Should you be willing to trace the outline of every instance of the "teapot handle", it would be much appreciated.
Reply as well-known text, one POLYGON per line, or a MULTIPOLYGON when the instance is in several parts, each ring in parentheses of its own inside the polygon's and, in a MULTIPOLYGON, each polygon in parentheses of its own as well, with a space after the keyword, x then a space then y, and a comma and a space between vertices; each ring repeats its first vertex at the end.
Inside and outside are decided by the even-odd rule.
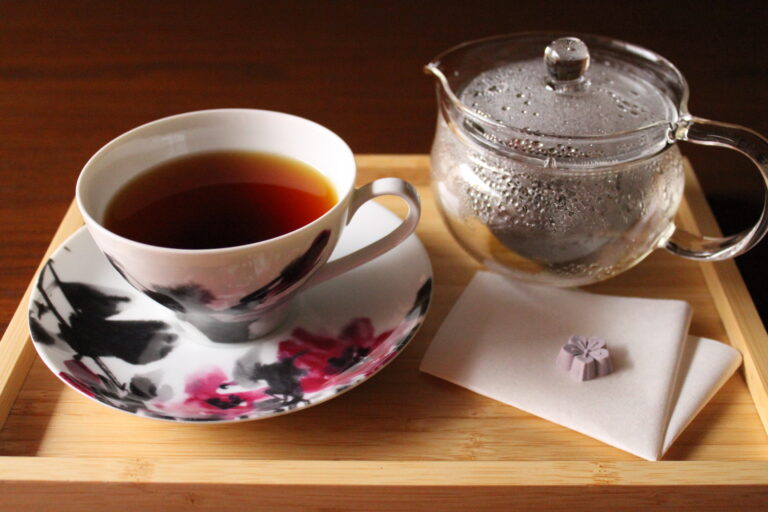
POLYGON ((740 126, 723 123, 692 117, 685 117, 679 124, 674 133, 675 139, 700 144, 726 147, 737 150, 748 157, 759 168, 766 187, 766 193, 762 213, 757 223, 752 227, 734 235, 723 237, 702 237, 677 228, 664 245, 665 249, 677 255, 690 259, 706 261, 719 261, 735 257, 749 250, 761 240, 768 230, 768 140, 757 133, 740 126))

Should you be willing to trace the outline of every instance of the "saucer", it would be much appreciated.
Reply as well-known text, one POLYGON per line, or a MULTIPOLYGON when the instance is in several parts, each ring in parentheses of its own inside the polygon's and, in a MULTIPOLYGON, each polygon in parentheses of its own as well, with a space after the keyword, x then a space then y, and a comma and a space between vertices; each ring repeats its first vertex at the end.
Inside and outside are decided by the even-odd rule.
MULTIPOLYGON (((365 381, 391 361, 405 347, 421 325, 431 298, 432 272, 427 252, 415 235, 375 260, 307 290, 293 303, 291 314, 279 328, 259 340, 232 344, 216 344, 167 309, 131 287, 108 262, 83 227, 66 240, 42 269, 28 307, 31 337, 42 360, 61 380, 82 394, 118 410, 149 418, 185 422, 227 422, 261 419, 298 410, 324 402, 365 381)), ((365 203, 345 229, 331 259, 345 255, 389 233, 402 221, 377 203, 365 203)))

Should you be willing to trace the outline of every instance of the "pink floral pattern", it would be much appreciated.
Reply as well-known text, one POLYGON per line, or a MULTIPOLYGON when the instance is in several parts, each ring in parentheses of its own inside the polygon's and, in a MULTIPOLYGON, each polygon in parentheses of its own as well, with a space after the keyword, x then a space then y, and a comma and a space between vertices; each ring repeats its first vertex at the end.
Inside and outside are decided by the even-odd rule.
POLYGON ((342 372, 345 380, 352 380, 357 376, 365 373, 365 367, 361 366, 350 372, 345 372, 365 359, 392 334, 392 330, 387 330, 377 335, 370 318, 356 318, 342 329, 338 336, 333 337, 310 333, 301 327, 294 330, 290 339, 280 342, 277 357, 282 360, 292 358, 296 367, 305 372, 298 380, 304 393, 320 391, 333 383, 342 372))
POLYGON ((186 398, 182 403, 168 404, 156 403, 156 407, 165 412, 196 418, 216 417, 216 419, 232 420, 252 412, 255 404, 271 397, 264 393, 264 389, 250 390, 232 389, 237 388, 237 384, 231 381, 225 372, 218 368, 213 368, 192 374, 186 382, 185 389, 186 398))
POLYGON ((79 391, 91 397, 95 396, 93 389, 98 387, 101 383, 98 376, 85 366, 81 361, 72 359, 64 362, 64 366, 70 372, 60 372, 59 376, 79 391))

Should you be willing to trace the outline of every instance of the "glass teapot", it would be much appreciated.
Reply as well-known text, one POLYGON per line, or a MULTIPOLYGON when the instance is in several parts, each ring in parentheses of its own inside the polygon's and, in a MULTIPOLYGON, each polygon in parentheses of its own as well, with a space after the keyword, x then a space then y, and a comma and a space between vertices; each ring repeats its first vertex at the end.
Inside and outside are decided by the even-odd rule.
POLYGON ((747 128, 695 118, 687 112, 688 89, 685 79, 669 61, 650 51, 624 42, 588 35, 573 37, 544 33, 525 33, 493 37, 466 43, 442 53, 424 68, 437 78, 438 120, 431 156, 432 184, 439 209, 451 233, 466 250, 491 270, 530 282, 560 286, 576 286, 604 280, 630 268, 659 246, 685 258, 714 261, 734 257, 752 248, 768 230, 768 202, 755 226, 735 236, 720 238, 699 237, 676 228, 673 221, 684 189, 683 160, 676 141, 731 147, 747 155, 760 170, 768 187, 768 141, 747 128))

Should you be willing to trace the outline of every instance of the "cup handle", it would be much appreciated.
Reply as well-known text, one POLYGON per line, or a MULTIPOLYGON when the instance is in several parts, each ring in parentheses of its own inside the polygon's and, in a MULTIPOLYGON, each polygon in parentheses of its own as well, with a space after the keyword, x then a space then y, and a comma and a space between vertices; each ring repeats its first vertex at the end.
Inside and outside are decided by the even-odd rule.
POLYGON ((401 224, 394 230, 382 238, 354 252, 330 262, 318 270, 308 281, 308 286, 312 286, 337 276, 363 264, 381 255, 404 241, 415 229, 419 221, 421 209, 418 193, 412 185, 399 178, 388 177, 375 180, 355 190, 352 196, 347 216, 347 225, 361 205, 374 198, 386 195, 393 195, 401 197, 408 204, 408 214, 401 224))
POLYGON ((706 261, 719 261, 735 257, 749 250, 761 240, 768 230, 768 140, 757 133, 740 126, 717 122, 688 116, 680 121, 674 133, 675 140, 688 141, 698 144, 727 147, 738 151, 747 156, 760 170, 766 189, 766 193, 762 213, 757 223, 753 227, 734 235, 723 237, 705 237, 694 235, 684 230, 676 229, 673 234, 665 243, 664 248, 677 255, 690 259, 706 261))

